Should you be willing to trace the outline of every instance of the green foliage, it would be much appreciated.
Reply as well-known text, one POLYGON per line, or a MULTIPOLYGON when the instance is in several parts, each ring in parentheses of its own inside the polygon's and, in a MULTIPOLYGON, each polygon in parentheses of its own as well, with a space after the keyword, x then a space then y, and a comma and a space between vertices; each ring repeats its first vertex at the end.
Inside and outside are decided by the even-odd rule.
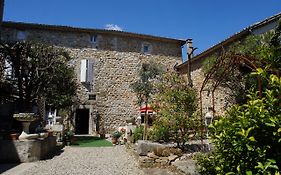
POLYGON ((215 148, 214 152, 202 159, 198 158, 198 163, 201 167, 199 171, 203 174, 224 174, 273 174, 280 170, 281 164, 281 100, 280 96, 281 92, 281 79, 274 75, 266 76, 264 71, 259 70, 258 74, 261 74, 268 82, 268 88, 265 90, 263 98, 258 98, 257 93, 252 93, 248 95, 249 101, 244 105, 232 107, 225 116, 210 126, 210 130, 213 134, 211 138, 215 148))
MULTIPOLYGON (((131 87, 136 94, 138 99, 138 103, 140 107, 141 105, 145 104, 147 106, 151 101, 152 100, 152 96, 155 92, 155 85, 154 87, 155 81, 156 81, 161 78, 162 77, 160 77, 163 71, 156 63, 150 62, 152 63, 143 63, 141 68, 139 72, 139 80, 130 85, 132 86, 131 87)), ((145 116, 144 120, 145 124, 144 131, 144 139, 146 140, 148 137, 147 133, 148 117, 147 112, 145 112, 145 116)))
POLYGON ((163 71, 156 63, 152 62, 153 63, 143 63, 141 68, 139 72, 139 80, 135 82, 130 86, 137 95, 139 105, 142 105, 143 103, 148 104, 151 99, 152 94, 155 92, 155 88, 153 82, 153 80, 156 80, 160 76, 163 71))
MULTIPOLYGON (((55 108, 60 108, 72 105, 74 101, 77 87, 75 77, 74 69, 67 64, 71 59, 67 52, 62 49, 38 43, 28 42, 16 42, 12 43, 0 43, 0 58, 12 66, 12 75, 6 75, 0 85, 1 90, 9 92, 8 96, 1 96, 1 102, 9 101, 16 102, 20 105, 20 112, 29 111, 33 103, 37 101, 40 98, 45 98, 47 105, 51 106, 55 108)), ((4 67, 8 71, 9 67, 4 67)))
POLYGON ((141 140, 143 139, 143 134, 144 128, 141 124, 140 126, 137 126, 133 132, 133 137, 134 141, 141 140))
POLYGON ((158 111, 157 114, 157 118, 153 125, 154 129, 153 130, 157 140, 165 140, 172 139, 177 142, 178 146, 183 147, 186 142, 189 138, 189 131, 192 129, 196 129, 195 125, 196 119, 193 114, 196 111, 197 103, 196 93, 195 90, 188 86, 186 82, 180 77, 175 73, 167 73, 164 77, 162 83, 159 84, 158 88, 158 92, 156 96, 156 100, 154 104, 154 108, 158 111))
POLYGON ((169 128, 168 124, 161 123, 159 122, 164 122, 163 120, 159 120, 159 118, 156 125, 155 123, 151 134, 151 139, 158 142, 166 142, 170 141, 170 126, 169 128))

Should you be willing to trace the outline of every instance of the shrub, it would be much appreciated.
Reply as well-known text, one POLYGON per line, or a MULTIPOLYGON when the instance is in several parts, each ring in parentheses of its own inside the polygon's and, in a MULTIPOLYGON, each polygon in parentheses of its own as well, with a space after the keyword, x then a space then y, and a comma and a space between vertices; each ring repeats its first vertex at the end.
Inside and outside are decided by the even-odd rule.
POLYGON ((152 140, 159 142, 168 142, 170 139, 169 127, 167 125, 159 124, 159 122, 157 126, 156 124, 153 129, 151 134, 152 140))
POLYGON ((157 140, 174 141, 176 142, 178 147, 184 148, 185 143, 188 141, 190 134, 189 130, 195 129, 194 122, 196 121, 194 113, 195 113, 197 105, 197 99, 195 90, 188 86, 184 79, 175 73, 169 73, 164 76, 163 82, 159 83, 158 90, 154 106, 155 110, 157 110, 157 120, 153 123, 154 131, 154 135, 157 140))
POLYGON ((135 141, 144 139, 143 138, 143 132, 144 128, 142 125, 137 127, 136 128, 133 133, 134 142, 135 141))
POLYGON ((246 104, 239 106, 235 106, 229 110, 227 114, 219 120, 215 122, 209 129, 214 133, 211 137, 215 149, 213 153, 203 158, 202 157, 197 160, 201 168, 199 170, 201 174, 273 174, 277 172, 281 166, 281 104, 281 100, 280 96, 281 92, 281 79, 274 75, 271 75, 268 79, 268 88, 264 93, 264 98, 259 98, 255 92, 248 95, 249 100, 246 104))

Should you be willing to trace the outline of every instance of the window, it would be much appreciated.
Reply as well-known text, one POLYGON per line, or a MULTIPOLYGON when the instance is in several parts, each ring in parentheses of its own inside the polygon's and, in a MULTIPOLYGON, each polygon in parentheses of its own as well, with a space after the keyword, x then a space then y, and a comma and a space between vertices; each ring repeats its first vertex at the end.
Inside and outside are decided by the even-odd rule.
POLYGON ((89 100, 96 100, 96 94, 89 94, 89 100))
POLYGON ((81 60, 80 75, 80 82, 84 82, 91 83, 93 80, 93 64, 94 64, 93 60, 86 59, 82 59, 84 60, 81 60))
POLYGON ((97 41, 97 35, 92 35, 90 38, 90 42, 92 43, 96 43, 97 41))
POLYGON ((4 64, 5 69, 4 70, 4 74, 7 78, 12 79, 16 78, 15 77, 15 73, 14 70, 12 66, 12 63, 7 61, 6 59, 5 61, 5 66, 4 64))
POLYGON ((146 54, 150 54, 152 51, 152 47, 150 43, 143 43, 142 46, 142 52, 146 54))
POLYGON ((25 40, 26 38, 26 36, 25 31, 18 31, 17 34, 17 39, 20 40, 25 40))
POLYGON ((148 53, 149 51, 149 46, 148 45, 144 45, 143 50, 144 53, 148 53))

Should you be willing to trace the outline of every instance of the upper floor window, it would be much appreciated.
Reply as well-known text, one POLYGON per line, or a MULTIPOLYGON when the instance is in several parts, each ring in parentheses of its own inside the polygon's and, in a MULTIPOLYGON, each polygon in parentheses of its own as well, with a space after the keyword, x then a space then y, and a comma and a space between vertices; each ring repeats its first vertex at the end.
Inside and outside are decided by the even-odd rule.
POLYGON ((89 59, 83 59, 81 60, 80 73, 80 82, 91 83, 92 83, 93 79, 93 74, 94 72, 93 67, 94 61, 89 59))
POLYGON ((142 52, 146 54, 150 54, 152 52, 152 48, 151 44, 147 43, 144 43, 142 46, 142 52))
POLYGON ((97 35, 91 35, 90 38, 90 42, 92 43, 96 43, 97 41, 97 35))
POLYGON ((143 50, 144 53, 148 53, 149 51, 149 46, 148 45, 144 45, 143 50))
POLYGON ((17 39, 20 40, 25 40, 26 39, 26 35, 25 31, 18 31, 17 34, 17 39))

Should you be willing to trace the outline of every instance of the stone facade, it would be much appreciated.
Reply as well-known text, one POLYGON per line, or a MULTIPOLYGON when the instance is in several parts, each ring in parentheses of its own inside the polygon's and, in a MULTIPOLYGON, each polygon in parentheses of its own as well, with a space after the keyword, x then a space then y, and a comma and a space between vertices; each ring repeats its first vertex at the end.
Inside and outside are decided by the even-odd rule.
POLYGON ((138 72, 143 62, 148 62, 152 61, 163 65, 169 70, 173 70, 174 65, 181 62, 181 47, 184 42, 179 40, 136 34, 124 32, 75 28, 59 26, 51 26, 34 24, 14 23, 8 23, 3 23, 2 39, 9 41, 14 41, 19 39, 37 41, 54 45, 68 50, 73 58, 71 64, 75 65, 75 70, 77 73, 77 79, 80 85, 79 94, 80 104, 74 109, 89 109, 89 134, 96 132, 100 127, 104 127, 108 131, 115 129, 119 126, 125 125, 125 120, 131 116, 135 117, 139 115, 138 107, 136 104, 136 97, 129 86, 138 79, 138 72), (80 83, 81 64, 81 60, 88 60, 91 64, 92 72, 91 81, 80 83), (89 99, 89 95, 95 96, 93 99, 89 99), (20 32, 25 36, 18 36, 20 32))
MULTIPOLYGON (((214 94, 214 104, 215 110, 218 115, 222 114, 229 106, 234 103, 233 99, 230 99, 230 96, 228 96, 229 90, 225 88, 223 88, 219 86, 215 89, 214 94)), ((191 75, 193 83, 193 87, 195 88, 199 95, 200 90, 201 90, 203 82, 206 77, 202 69, 202 62, 197 61, 199 62, 193 62, 192 65, 192 70, 191 75)), ((213 88, 211 83, 209 81, 202 91, 201 96, 202 94, 202 99, 203 115, 207 112, 209 107, 213 107, 212 100, 213 100, 212 96, 212 92, 213 88)))
MULTIPOLYGON (((228 48, 236 42, 239 41, 243 44, 243 40, 248 36, 253 35, 260 35, 273 29, 278 25, 278 21, 281 17, 281 12, 280 14, 275 15, 253 25, 246 28, 230 37, 206 50, 192 58, 191 63, 191 76, 193 83, 194 88, 195 88, 199 96, 201 88, 206 77, 202 69, 202 63, 209 58, 213 56, 220 55, 223 51, 227 51, 228 48)), ((219 114, 224 113, 227 108, 231 106, 231 104, 235 103, 234 99, 229 95, 231 90, 218 86, 214 92, 214 99, 212 96, 212 89, 213 91, 212 85, 210 80, 201 92, 202 98, 202 105, 203 115, 206 113, 209 107, 213 108, 213 100, 214 102, 214 110, 219 114)), ((185 76, 187 75, 188 65, 187 61, 182 64, 176 67, 179 73, 185 76)))

